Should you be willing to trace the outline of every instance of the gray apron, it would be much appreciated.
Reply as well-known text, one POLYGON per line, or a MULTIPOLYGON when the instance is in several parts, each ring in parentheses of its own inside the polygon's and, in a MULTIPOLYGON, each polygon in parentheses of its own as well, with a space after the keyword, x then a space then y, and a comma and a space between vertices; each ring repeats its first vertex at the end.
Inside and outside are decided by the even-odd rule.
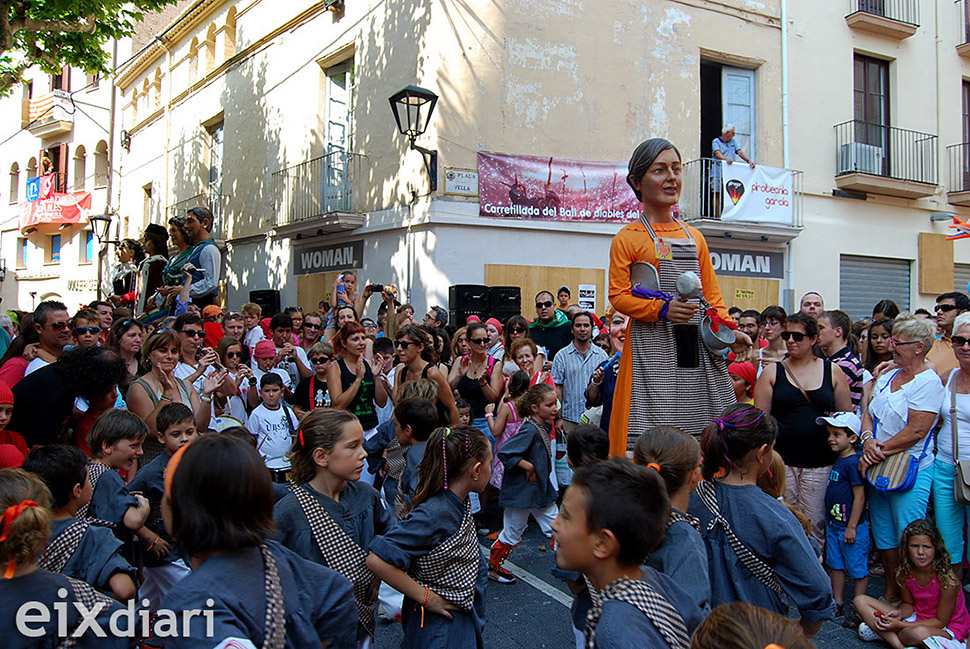
MULTIPOLYGON (((737 402, 727 370, 727 360, 708 353, 700 338, 699 329, 704 313, 700 308, 687 324, 694 325, 691 345, 696 346, 697 367, 678 366, 675 324, 666 321, 648 322, 632 319, 626 346, 630 349, 632 368, 632 384, 627 449, 631 453, 641 433, 655 426, 674 426, 696 436, 728 406, 737 402)), ((676 283, 679 274, 691 270, 701 277, 696 244, 687 228, 681 223, 687 239, 664 239, 671 249, 672 259, 658 261, 660 290, 677 296, 676 283)), ((641 219, 655 243, 657 239, 651 226, 641 219)), ((691 336, 689 330, 680 342, 691 336)))

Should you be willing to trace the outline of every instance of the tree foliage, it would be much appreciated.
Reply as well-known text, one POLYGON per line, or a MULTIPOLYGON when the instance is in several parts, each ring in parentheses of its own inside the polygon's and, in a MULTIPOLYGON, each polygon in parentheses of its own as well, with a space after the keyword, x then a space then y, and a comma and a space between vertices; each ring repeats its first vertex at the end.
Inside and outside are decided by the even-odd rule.
POLYGON ((103 46, 111 39, 130 35, 134 29, 135 22, 141 20, 144 13, 156 11, 176 0, 0 0, 0 96, 8 94, 20 81, 25 70, 34 65, 49 73, 57 74, 64 65, 78 67, 89 73, 107 73, 111 64, 110 52, 103 46))

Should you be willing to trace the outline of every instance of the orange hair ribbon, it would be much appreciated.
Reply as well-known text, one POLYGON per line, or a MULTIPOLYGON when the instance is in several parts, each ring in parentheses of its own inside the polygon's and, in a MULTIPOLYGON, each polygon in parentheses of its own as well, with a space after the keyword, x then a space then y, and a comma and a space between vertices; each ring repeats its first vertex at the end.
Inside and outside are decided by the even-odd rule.
MULTIPOLYGON (((21 503, 7 507, 2 516, 2 531, 0 531, 0 542, 4 542, 8 537, 11 525, 25 509, 32 507, 39 507, 36 502, 29 500, 23 500, 21 503)), ((4 580, 12 578, 16 569, 16 562, 10 561, 7 565, 3 576, 4 580)))

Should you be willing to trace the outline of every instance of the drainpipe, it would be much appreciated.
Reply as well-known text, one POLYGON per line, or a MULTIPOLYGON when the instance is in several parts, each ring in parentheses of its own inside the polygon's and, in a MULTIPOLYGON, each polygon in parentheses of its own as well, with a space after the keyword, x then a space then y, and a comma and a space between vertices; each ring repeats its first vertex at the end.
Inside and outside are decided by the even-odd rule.
MULTIPOLYGON (((787 0, 781 0, 781 56, 782 78, 782 109, 783 165, 786 169, 790 168, 789 110, 789 83, 788 21, 787 0)), ((794 253, 793 239, 787 242, 786 296, 781 302, 791 301, 787 304, 789 310, 793 310, 794 294, 793 274, 794 270, 793 251, 794 253)))
MULTIPOLYGON (((106 202, 103 214, 110 216, 112 212, 111 204, 113 187, 115 142, 116 87, 114 78, 110 78, 109 132, 107 157, 106 202)), ((102 299, 102 287, 108 244, 99 242, 96 295, 97 301, 102 299)), ((117 39, 113 39, 112 58, 112 72, 117 68, 117 39)), ((105 231, 106 236, 110 240, 110 232, 105 231)), ((115 240, 120 240, 120 236, 116 236, 115 240)))

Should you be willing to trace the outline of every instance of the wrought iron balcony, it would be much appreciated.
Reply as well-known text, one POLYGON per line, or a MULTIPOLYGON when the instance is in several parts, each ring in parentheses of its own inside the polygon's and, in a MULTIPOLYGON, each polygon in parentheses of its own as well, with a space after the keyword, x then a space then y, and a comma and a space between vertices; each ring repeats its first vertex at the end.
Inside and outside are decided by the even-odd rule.
POLYGON ((904 39, 915 34, 919 25, 919 0, 849 0, 849 12, 845 19, 848 25, 852 28, 898 39, 904 39))
POLYGON ((836 183, 839 188, 852 191, 876 193, 907 198, 916 198, 929 196, 935 193, 938 181, 937 168, 937 153, 938 139, 935 135, 858 120, 852 120, 835 126, 836 144, 836 183))
POLYGON ((27 116, 28 120, 25 126, 32 135, 42 138, 51 137, 69 132, 73 129, 74 115, 74 108, 69 93, 59 90, 27 100, 27 116))
POLYGON ((948 199, 951 204, 970 207, 970 143, 965 142, 947 147, 948 171, 947 193, 948 199))
POLYGON ((317 226, 325 231, 351 229, 362 225, 364 181, 363 171, 366 164, 366 156, 340 151, 336 151, 281 170, 273 174, 277 200, 277 226, 317 226))

